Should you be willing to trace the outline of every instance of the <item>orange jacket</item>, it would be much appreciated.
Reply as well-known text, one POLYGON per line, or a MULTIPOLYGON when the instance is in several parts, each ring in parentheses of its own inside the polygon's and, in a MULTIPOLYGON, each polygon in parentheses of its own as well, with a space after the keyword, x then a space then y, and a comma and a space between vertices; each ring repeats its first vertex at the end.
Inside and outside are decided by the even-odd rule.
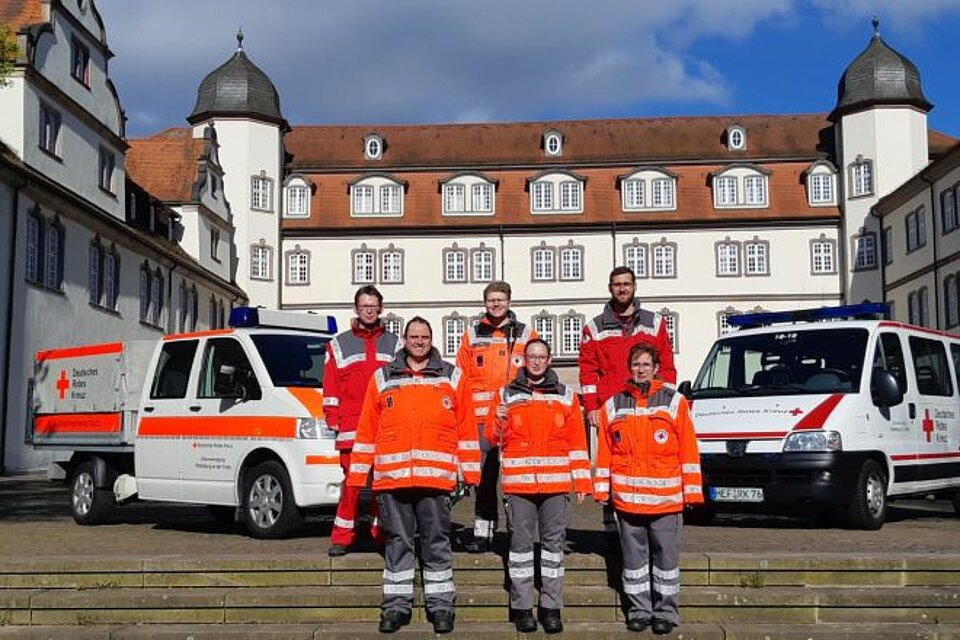
POLYGON ((501 482, 504 493, 521 494, 545 494, 568 493, 572 489, 578 493, 590 493, 591 489, 589 460, 582 412, 576 395, 571 388, 559 383, 554 372, 549 369, 543 381, 538 384, 528 382, 525 369, 521 369, 516 379, 498 392, 489 406, 490 419, 485 425, 485 436, 492 444, 501 445, 501 482), (502 422, 495 416, 499 405, 506 406, 507 416, 502 422))
POLYGON ((527 342, 537 337, 536 331, 516 320, 513 312, 508 312, 508 318, 498 328, 492 325, 485 315, 470 326, 463 336, 457 355, 457 366, 464 374, 475 408, 475 421, 477 429, 483 429, 488 413, 489 404, 496 392, 516 376, 517 370, 523 365, 523 354, 527 342))
POLYGON ((611 495, 616 509, 636 514, 663 514, 681 512, 685 504, 703 504, 702 481, 698 446, 686 399, 672 387, 654 379, 647 390, 629 381, 621 392, 608 400, 601 412, 593 496, 604 503, 611 495))
POLYGON ((480 456, 478 436, 472 420, 472 403, 459 370, 441 359, 436 349, 432 350, 427 367, 417 372, 407 368, 407 352, 403 348, 390 364, 376 372, 368 385, 353 447, 347 485, 363 487, 372 468, 374 491, 387 491, 406 488, 430 488, 449 491, 456 486, 459 468, 467 484, 478 484, 480 474, 480 456))

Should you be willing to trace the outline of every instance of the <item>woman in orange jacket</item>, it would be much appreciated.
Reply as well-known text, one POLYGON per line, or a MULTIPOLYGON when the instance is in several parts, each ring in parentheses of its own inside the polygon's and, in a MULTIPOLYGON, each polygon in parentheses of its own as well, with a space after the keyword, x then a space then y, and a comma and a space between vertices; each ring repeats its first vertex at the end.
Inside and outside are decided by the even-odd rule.
POLYGON ((682 512, 685 506, 703 503, 699 450, 686 399, 672 387, 656 378, 659 363, 657 351, 649 345, 639 344, 630 349, 627 363, 632 376, 621 392, 608 400, 601 411, 593 497, 602 504, 611 499, 617 513, 623 561, 623 597, 628 604, 627 629, 641 633, 650 625, 655 634, 668 634, 679 622, 679 560, 681 541, 682 512))
POLYGON ((563 630, 560 612, 563 598, 563 557, 571 489, 575 491, 580 502, 590 493, 590 467, 581 408, 573 390, 560 383, 552 369, 549 345, 539 338, 528 341, 524 351, 524 366, 513 381, 497 393, 488 413, 497 417, 485 425, 485 437, 493 444, 501 447, 501 480, 510 532, 508 567, 512 616, 518 632, 535 632, 537 623, 533 615, 534 559, 535 532, 539 529, 541 548, 540 570, 542 581, 539 605, 539 617, 546 633, 557 633, 563 630))

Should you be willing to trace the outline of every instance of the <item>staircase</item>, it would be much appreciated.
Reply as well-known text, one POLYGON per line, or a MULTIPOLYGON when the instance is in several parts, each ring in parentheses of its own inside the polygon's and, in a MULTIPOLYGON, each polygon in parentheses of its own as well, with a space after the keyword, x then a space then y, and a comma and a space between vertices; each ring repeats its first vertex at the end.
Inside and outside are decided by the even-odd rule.
MULTIPOLYGON (((377 638, 382 559, 370 553, 331 559, 319 552, 314 556, 190 558, 184 557, 7 559, 0 562, 0 638, 268 638, 377 638)), ((671 637, 723 639, 811 638, 960 638, 960 555, 881 556, 688 553, 682 559, 682 625, 671 637)), ((643 637, 626 631, 616 589, 620 571, 617 561, 596 555, 571 554, 566 557, 565 638, 643 637)), ((519 638, 506 619, 508 603, 502 558, 492 555, 455 555, 455 580, 458 590, 457 631, 449 637, 519 638)), ((408 638, 432 635, 420 607, 411 625, 394 635, 408 638)))

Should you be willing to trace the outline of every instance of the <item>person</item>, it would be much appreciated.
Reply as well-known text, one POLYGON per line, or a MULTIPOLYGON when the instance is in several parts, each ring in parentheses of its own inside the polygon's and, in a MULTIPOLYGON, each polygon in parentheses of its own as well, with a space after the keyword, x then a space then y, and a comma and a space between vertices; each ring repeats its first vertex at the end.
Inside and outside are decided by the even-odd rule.
MULTIPOLYGON (((366 388, 374 373, 393 358, 398 348, 399 336, 385 330, 380 320, 383 306, 383 296, 375 286, 367 285, 358 289, 354 296, 354 308, 356 316, 351 322, 349 329, 337 335, 328 343, 323 382, 323 404, 325 419, 329 428, 337 432, 336 447, 340 455, 340 464, 346 477, 349 471, 356 429, 366 388)), ((356 539, 356 526, 359 514, 361 488, 344 484, 334 521, 328 554, 332 556, 343 556, 356 539)), ((377 544, 383 543, 378 524, 376 502, 371 502, 370 509, 372 520, 370 533, 377 544)))
POLYGON ((476 492, 473 537, 465 545, 467 552, 484 553, 491 546, 496 529, 499 511, 498 502, 499 451, 483 438, 484 424, 488 416, 488 405, 495 392, 512 379, 523 362, 524 348, 528 341, 537 337, 536 332, 518 320, 510 309, 512 293, 510 285, 502 281, 493 281, 483 289, 485 313, 470 325, 462 338, 456 360, 458 368, 463 371, 475 405, 477 431, 480 437, 482 464, 481 480, 476 492))
POLYGON ((450 537, 450 493, 456 486, 459 472, 467 484, 479 483, 480 456, 471 398, 459 369, 443 361, 432 343, 432 329, 426 320, 418 316, 406 323, 403 347, 386 367, 377 371, 368 385, 354 443, 348 486, 363 487, 372 469, 374 491, 386 535, 382 609, 379 631, 390 634, 411 620, 415 565, 415 537, 419 536, 426 610, 436 634, 453 631, 455 594, 450 537))
POLYGON ((612 502, 617 514, 623 567, 623 598, 627 605, 627 629, 641 633, 650 625, 655 634, 668 634, 679 622, 680 556, 682 516, 684 507, 703 503, 702 480, 698 446, 686 398, 658 378, 659 352, 649 344, 637 344, 630 349, 627 360, 631 377, 620 392, 606 402, 601 413, 593 496, 600 503, 612 502))
MULTIPOLYGON (((652 345, 657 351, 660 363, 659 378, 670 384, 676 384, 676 372, 673 361, 673 350, 664 319, 657 313, 641 308, 636 296, 636 279, 633 271, 624 265, 611 270, 608 282, 608 290, 611 297, 601 313, 584 326, 579 357, 579 378, 583 402, 589 427, 595 431, 599 425, 600 409, 608 399, 619 391, 624 380, 629 379, 629 372, 625 364, 627 354, 634 345, 644 343, 652 345)), ((618 547, 615 541, 617 528, 612 508, 606 506, 603 510, 603 518, 609 546, 618 547)))
POLYGON ((490 443, 501 448, 502 456, 502 489, 506 497, 506 509, 510 540, 508 567, 511 612, 517 631, 527 633, 536 631, 537 623, 532 612, 534 580, 534 544, 538 529, 541 546, 540 570, 542 581, 538 611, 545 633, 557 633, 563 630, 561 615, 564 579, 563 559, 571 489, 575 491, 579 503, 591 492, 590 467, 581 408, 577 397, 571 388, 561 384, 552 368, 550 345, 541 339, 527 341, 524 353, 524 364, 513 381, 496 394, 490 409, 495 417, 486 423, 485 436, 490 443))

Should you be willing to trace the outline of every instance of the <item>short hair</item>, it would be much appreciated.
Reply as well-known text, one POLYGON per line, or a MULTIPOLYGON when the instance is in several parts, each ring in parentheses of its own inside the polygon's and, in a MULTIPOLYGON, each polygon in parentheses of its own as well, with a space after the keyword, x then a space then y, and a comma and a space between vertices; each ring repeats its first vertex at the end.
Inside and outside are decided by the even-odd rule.
POLYGON ((628 274, 631 278, 631 282, 636 282, 636 277, 634 271, 630 268, 626 266, 617 266, 610 272, 608 280, 608 285, 610 282, 611 284, 615 276, 628 274))
POLYGON ((383 302, 383 296, 379 290, 373 285, 366 285, 359 288, 354 295, 354 307, 358 306, 359 300, 361 296, 366 295, 376 297, 381 306, 383 302))
POLYGON ((484 302, 490 293, 505 293, 508 299, 512 299, 512 290, 510 285, 504 281, 492 281, 483 289, 483 296, 484 302))
POLYGON ((404 331, 403 337, 406 339, 407 338, 410 326, 414 324, 420 324, 425 325, 428 329, 432 338, 433 334, 431 325, 426 319, 421 316, 415 316, 408 321, 405 326, 404 331))
POLYGON ((627 367, 629 368, 636 357, 641 354, 646 353, 650 355, 654 365, 660 365, 660 360, 659 353, 657 349, 648 343, 642 342, 632 346, 629 352, 627 360, 627 367))
POLYGON ((543 345, 546 348, 548 356, 552 355, 552 350, 550 344, 544 340, 540 338, 534 338, 527 342, 524 348, 524 355, 526 355, 530 347, 537 344, 543 345))

